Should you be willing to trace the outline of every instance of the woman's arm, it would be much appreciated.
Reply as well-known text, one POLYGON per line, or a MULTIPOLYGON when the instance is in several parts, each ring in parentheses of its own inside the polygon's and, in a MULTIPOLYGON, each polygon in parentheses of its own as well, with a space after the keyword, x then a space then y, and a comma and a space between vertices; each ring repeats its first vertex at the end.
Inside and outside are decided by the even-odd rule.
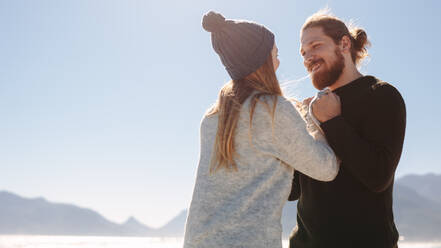
MULTIPOLYGON (((288 164, 300 172, 317 180, 326 181, 331 181, 336 177, 339 167, 335 154, 327 144, 325 138, 313 138, 308 132, 304 121, 292 103, 283 97, 279 97, 275 113, 272 133, 273 141, 275 148, 275 156, 283 162, 288 164)), ((314 135, 321 135, 318 131, 314 135)))

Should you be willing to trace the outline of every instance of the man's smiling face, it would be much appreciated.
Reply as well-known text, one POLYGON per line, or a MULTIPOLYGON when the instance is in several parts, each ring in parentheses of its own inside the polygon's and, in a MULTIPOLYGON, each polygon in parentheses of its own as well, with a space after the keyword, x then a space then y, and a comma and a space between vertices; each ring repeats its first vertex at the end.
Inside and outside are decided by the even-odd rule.
POLYGON ((321 27, 311 27, 304 30, 301 35, 301 45, 300 52, 304 60, 304 66, 310 74, 314 87, 321 90, 335 83, 342 73, 344 66, 344 58, 340 50, 339 46, 337 46, 331 38, 324 33, 321 27))

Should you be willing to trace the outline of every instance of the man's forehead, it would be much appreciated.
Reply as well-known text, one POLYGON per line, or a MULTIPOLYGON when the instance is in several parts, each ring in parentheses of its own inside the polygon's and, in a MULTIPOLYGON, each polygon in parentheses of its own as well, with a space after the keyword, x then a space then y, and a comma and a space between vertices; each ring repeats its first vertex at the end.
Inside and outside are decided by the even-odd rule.
POLYGON ((301 36, 301 40, 300 41, 302 46, 305 46, 310 44, 314 42, 315 41, 319 41, 324 40, 326 36, 320 27, 311 27, 313 28, 308 28, 302 31, 301 36))

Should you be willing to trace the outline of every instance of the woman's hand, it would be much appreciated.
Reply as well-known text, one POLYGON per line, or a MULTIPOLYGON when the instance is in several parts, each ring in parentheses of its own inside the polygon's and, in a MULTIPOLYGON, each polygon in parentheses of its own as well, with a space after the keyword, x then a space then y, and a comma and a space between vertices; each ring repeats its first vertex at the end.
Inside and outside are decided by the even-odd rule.
POLYGON ((308 97, 310 98, 305 98, 302 103, 304 105, 310 106, 309 105, 310 103, 314 97, 308 97))
POLYGON ((321 95, 313 102, 312 106, 312 110, 315 117, 318 120, 322 123, 327 121, 337 116, 341 115, 341 104, 339 96, 332 92, 328 92, 325 94, 321 95))

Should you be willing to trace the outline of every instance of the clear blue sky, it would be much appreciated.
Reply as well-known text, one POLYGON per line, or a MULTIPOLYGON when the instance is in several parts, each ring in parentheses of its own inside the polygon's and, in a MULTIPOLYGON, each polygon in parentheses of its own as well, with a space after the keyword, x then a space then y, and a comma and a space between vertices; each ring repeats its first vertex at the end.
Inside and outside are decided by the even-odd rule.
MULTIPOLYGON (((371 74, 391 83, 399 89, 407 103, 408 123, 403 155, 397 171, 398 176, 413 173, 441 172, 441 123, 440 85, 441 3, 437 1, 272 1, 252 0, 244 1, 182 0, 142 1, 124 0, 116 1, 102 0, 86 1, 0 0, 0 177, 0 190, 6 190, 28 197, 43 196, 52 201, 72 203, 97 210, 110 220, 121 222, 131 215, 151 226, 160 226, 187 207, 191 198, 199 152, 199 122, 206 109, 215 101, 220 87, 229 79, 211 45, 210 35, 201 28, 201 16, 211 8, 220 12, 228 18, 253 20, 266 25, 276 34, 281 63, 278 74, 281 81, 302 79, 307 75, 299 52, 299 30, 305 19, 319 9, 328 5, 336 15, 345 20, 353 19, 366 30, 372 43, 370 61, 362 69, 363 74, 371 74)), ((308 78, 289 85, 289 94, 302 99, 315 93, 308 78)))

